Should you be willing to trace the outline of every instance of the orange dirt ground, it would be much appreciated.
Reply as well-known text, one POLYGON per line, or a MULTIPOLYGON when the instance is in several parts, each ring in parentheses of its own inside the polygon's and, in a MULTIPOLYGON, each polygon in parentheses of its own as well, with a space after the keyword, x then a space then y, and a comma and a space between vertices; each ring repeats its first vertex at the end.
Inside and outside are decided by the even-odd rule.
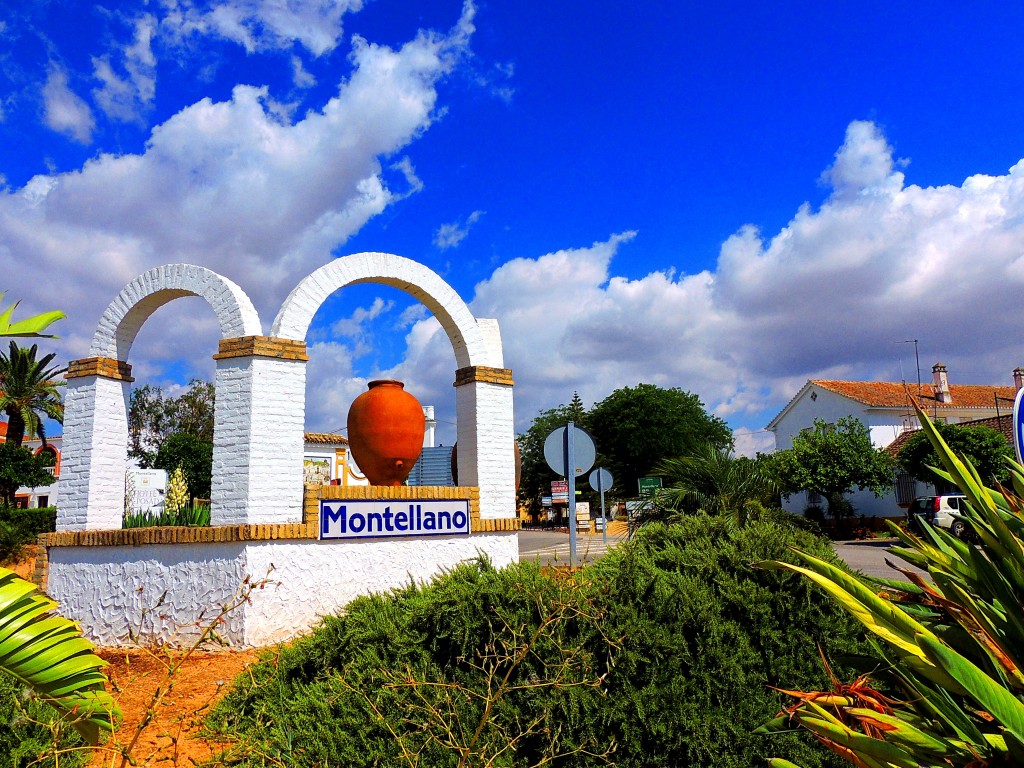
MULTIPOLYGON (((203 720, 210 708, 226 690, 232 679, 258 659, 259 650, 196 652, 182 666, 171 680, 171 688, 154 710, 155 716, 131 751, 137 765, 191 766, 213 757, 224 746, 197 738, 203 720)), ((154 653, 138 649, 100 649, 99 655, 111 664, 105 670, 123 715, 120 725, 105 748, 96 749, 89 767, 96 768, 121 765, 121 755, 110 750, 130 743, 158 687, 166 688, 168 681, 167 665, 173 658, 158 651, 154 653)))
MULTIPOLYGON (((224 746, 197 738, 203 719, 211 707, 226 691, 232 679, 257 660, 260 650, 195 652, 170 679, 168 674, 168 666, 182 655, 184 651, 170 651, 110 648, 98 650, 98 655, 110 664, 103 670, 111 682, 109 687, 122 711, 123 717, 116 731, 105 746, 95 750, 89 768, 107 768, 120 766, 123 758, 117 749, 130 743, 151 702, 158 687, 166 689, 170 680, 171 688, 154 710, 154 717, 131 750, 135 765, 192 766, 217 754, 224 746)), ((35 556, 35 547, 27 547, 20 561, 4 565, 25 579, 31 579, 35 556)))

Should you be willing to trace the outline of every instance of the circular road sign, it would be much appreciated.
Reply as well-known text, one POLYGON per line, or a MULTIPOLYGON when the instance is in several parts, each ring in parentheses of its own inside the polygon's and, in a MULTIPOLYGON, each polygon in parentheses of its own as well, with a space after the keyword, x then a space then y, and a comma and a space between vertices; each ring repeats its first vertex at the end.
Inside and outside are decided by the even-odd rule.
MULTIPOLYGON (((573 424, 574 456, 569 459, 574 468, 574 476, 580 476, 592 467, 596 459, 596 448, 593 440, 587 431, 573 424)), ((544 455, 549 467, 560 476, 567 477, 564 452, 567 435, 567 427, 562 426, 552 431, 545 440, 544 449, 544 455)))
POLYGON ((594 490, 600 492, 605 492, 609 490, 613 487, 613 477, 609 470, 602 467, 594 470, 589 476, 589 483, 594 490))

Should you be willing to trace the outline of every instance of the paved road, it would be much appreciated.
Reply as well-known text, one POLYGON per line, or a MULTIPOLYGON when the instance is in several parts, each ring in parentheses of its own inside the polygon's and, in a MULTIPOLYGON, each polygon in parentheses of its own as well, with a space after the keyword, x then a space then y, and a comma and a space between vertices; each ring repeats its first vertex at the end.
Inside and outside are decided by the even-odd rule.
MULTIPOLYGON (((836 553, 853 568, 871 576, 899 579, 904 577, 885 563, 887 559, 903 567, 913 568, 888 551, 896 540, 857 541, 835 542, 836 553)), ((522 531, 519 535, 520 560, 538 561, 543 565, 567 565, 569 560, 569 538, 566 533, 545 531, 522 531)), ((577 553, 582 562, 591 562, 605 553, 607 549, 600 535, 580 534, 578 538, 577 553)), ((614 546, 625 537, 608 536, 608 547, 614 546)))
MULTIPOLYGON (((569 565, 569 535, 562 532, 538 531, 521 531, 519 535, 520 560, 538 561, 543 565, 569 565)), ((591 562, 605 553, 607 549, 626 537, 609 535, 607 547, 605 546, 602 535, 580 534, 577 541, 577 555, 582 562, 591 562)))

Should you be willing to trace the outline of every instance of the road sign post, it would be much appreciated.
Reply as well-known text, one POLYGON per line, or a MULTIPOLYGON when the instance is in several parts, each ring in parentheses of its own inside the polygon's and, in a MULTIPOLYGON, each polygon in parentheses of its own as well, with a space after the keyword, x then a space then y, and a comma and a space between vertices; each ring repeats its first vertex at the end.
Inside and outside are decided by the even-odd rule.
POLYGON ((605 510, 605 492, 611 488, 613 484, 613 478, 610 472, 604 468, 598 468, 593 471, 589 477, 590 486, 600 494, 601 506, 601 515, 603 523, 603 542, 607 546, 607 532, 608 522, 605 510))
POLYGON ((596 449, 592 438, 585 430, 570 421, 566 426, 557 428, 551 432, 545 440, 544 451, 545 459, 552 470, 566 478, 568 485, 568 506, 570 533, 570 568, 576 564, 576 540, 577 536, 576 521, 575 478, 590 469, 596 459, 596 449))

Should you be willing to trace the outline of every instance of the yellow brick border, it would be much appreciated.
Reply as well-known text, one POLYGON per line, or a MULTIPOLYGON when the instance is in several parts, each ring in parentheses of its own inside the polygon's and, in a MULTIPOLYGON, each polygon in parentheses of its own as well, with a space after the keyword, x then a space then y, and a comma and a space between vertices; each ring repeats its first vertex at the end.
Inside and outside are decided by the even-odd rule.
POLYGON ((509 386, 514 386, 511 369, 503 368, 495 368, 484 366, 468 366, 457 370, 453 387, 459 387, 474 382, 480 382, 497 384, 509 386))
POLYGON ((479 509, 479 489, 475 487, 423 486, 306 486, 304 490, 304 511, 302 523, 290 523, 197 527, 157 527, 92 531, 67 531, 41 534, 38 538, 38 549, 33 575, 34 584, 45 590, 49 571, 48 549, 55 547, 94 547, 162 545, 287 540, 310 540, 318 538, 319 499, 447 499, 470 500, 471 534, 520 531, 521 521, 517 518, 481 519, 479 509))
POLYGON ((105 357, 93 357, 70 361, 64 377, 68 379, 80 378, 90 376, 100 376, 120 381, 133 382, 135 378, 131 376, 131 365, 127 362, 105 357))
POLYGON ((219 352, 213 355, 213 359, 217 360, 252 356, 291 360, 308 361, 307 347, 304 341, 264 336, 245 336, 219 340, 219 352))

